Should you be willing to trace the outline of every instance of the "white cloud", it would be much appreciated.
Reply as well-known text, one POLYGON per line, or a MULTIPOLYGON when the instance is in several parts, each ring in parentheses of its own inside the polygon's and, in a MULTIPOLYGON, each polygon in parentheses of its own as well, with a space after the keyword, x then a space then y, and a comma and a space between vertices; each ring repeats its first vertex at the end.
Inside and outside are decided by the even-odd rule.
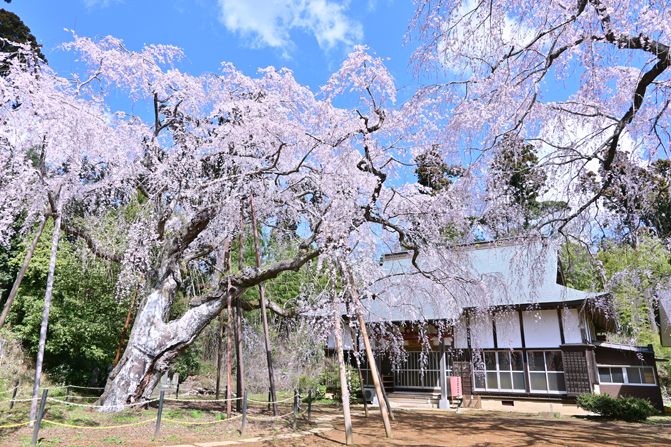
POLYGON ((290 37, 290 30, 298 29, 314 35, 321 49, 326 51, 342 44, 350 46, 360 41, 363 37, 363 28, 359 22, 350 18, 346 14, 349 4, 349 0, 339 2, 330 0, 218 0, 221 11, 220 20, 228 30, 250 38, 253 47, 263 47, 267 46, 284 49, 285 54, 294 45, 290 37))
POLYGON ((116 3, 117 2, 121 3, 124 1, 120 0, 81 0, 88 9, 92 9, 94 7, 99 6, 103 7, 103 8, 108 6, 112 3, 116 3))

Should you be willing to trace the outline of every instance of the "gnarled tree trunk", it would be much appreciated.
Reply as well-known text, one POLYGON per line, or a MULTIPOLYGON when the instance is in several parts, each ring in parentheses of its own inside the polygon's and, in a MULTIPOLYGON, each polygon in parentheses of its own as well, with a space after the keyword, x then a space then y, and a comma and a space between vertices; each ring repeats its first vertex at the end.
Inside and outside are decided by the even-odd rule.
POLYGON ((188 310, 184 316, 177 320, 166 322, 167 315, 178 287, 178 282, 171 273, 161 283, 145 300, 137 315, 126 350, 120 362, 110 375, 104 392, 100 399, 102 412, 119 411, 127 404, 149 400, 154 389, 163 374, 168 370, 176 356, 185 348, 190 345, 206 326, 218 315, 225 304, 225 296, 199 305, 188 310))

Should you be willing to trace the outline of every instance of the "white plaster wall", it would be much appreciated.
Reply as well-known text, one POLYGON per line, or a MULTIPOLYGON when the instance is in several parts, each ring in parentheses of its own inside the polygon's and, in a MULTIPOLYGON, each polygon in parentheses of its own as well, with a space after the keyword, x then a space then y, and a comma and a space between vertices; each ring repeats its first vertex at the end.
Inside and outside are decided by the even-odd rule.
MULTIPOLYGON (((348 328, 344 327, 343 330, 343 350, 352 350, 353 348, 352 336, 348 328)), ((335 330, 327 337, 327 349, 336 349, 335 334, 334 336, 335 330)))
POLYGON ((521 331, 518 312, 514 311, 510 312, 504 312, 495 314, 497 343, 499 349, 508 348, 521 348, 522 344, 521 331))
POLYGON ((523 322, 526 347, 529 348, 556 347, 560 346, 561 342, 558 314, 556 308, 547 310, 523 311, 523 322))
POLYGON ((454 338, 455 336, 454 344, 455 349, 468 349, 467 332, 466 318, 463 315, 454 328, 454 338))
POLYGON ((492 319, 491 315, 487 314, 483 315, 481 314, 471 315, 470 323, 471 321, 471 347, 475 349, 489 349, 494 348, 494 337, 492 319))
POLYGON ((562 322, 564 331, 565 343, 582 343, 582 337, 580 329, 580 317, 579 313, 577 309, 562 309, 562 322))

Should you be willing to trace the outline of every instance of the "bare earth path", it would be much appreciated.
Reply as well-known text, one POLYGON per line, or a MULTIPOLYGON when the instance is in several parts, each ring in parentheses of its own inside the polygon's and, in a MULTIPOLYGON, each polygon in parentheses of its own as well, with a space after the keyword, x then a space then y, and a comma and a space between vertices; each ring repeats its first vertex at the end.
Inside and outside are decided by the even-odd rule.
MULTIPOLYGON (((463 414, 411 411, 396 411, 396 421, 392 423, 395 439, 389 440, 385 438, 381 419, 377 414, 367 419, 361 416, 353 417, 355 444, 359 446, 384 446, 393 445, 416 446, 470 446, 485 447, 508 446, 629 446, 644 447, 671 446, 671 418, 654 418, 646 424, 588 420, 566 417, 542 417, 529 414, 502 413, 481 411, 463 414)), ((244 444, 251 447, 271 446, 294 447, 331 447, 344 445, 344 426, 342 417, 333 420, 333 430, 299 438, 244 444)))

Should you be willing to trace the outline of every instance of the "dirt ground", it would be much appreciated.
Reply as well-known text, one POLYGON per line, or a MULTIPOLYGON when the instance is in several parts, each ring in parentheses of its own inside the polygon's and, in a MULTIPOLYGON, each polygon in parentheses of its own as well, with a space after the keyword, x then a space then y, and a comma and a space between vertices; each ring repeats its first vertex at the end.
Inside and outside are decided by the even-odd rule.
MULTIPOLYGON (((356 446, 387 446, 392 445, 415 446, 469 446, 486 447, 509 446, 625 446, 648 447, 671 446, 671 417, 655 417, 644 423, 630 423, 564 416, 560 418, 527 414, 481 411, 459 414, 430 411, 395 411, 396 421, 392 422, 394 439, 386 439, 381 418, 377 415, 368 418, 353 416, 354 440, 356 446)), ((244 445, 258 447, 280 446, 285 447, 331 447, 344 445, 345 438, 343 418, 334 419, 334 430, 301 438, 244 445)))
MULTIPOLYGON (((372 412, 369 419, 364 418, 360 407, 355 407, 353 419, 355 444, 359 446, 463 446, 486 447, 511 446, 625 446, 648 447, 671 446, 671 417, 653 417, 646 423, 629 423, 586 418, 541 416, 529 414, 480 411, 458 414, 429 411, 396 411, 396 421, 392 422, 394 439, 386 439, 379 413, 372 412)), ((290 419, 277 422, 270 422, 251 418, 248 422, 244 437, 239 434, 240 419, 219 423, 190 426, 167 422, 163 424, 159 438, 153 439, 154 423, 130 427, 98 430, 74 429, 46 424, 40 431, 40 446, 108 446, 149 447, 202 443, 226 440, 231 441, 261 436, 272 437, 293 432, 290 419)), ((105 415, 68 408, 54 408, 45 415, 45 419, 73 422, 79 425, 106 426, 150 419, 155 415, 152 410, 105 415)), ((333 430, 298 438, 240 444, 251 447, 331 447, 344 445, 344 420, 340 417, 333 420, 333 430)), ((173 405, 164 410, 164 418, 193 422, 215 422, 217 411, 209 405, 196 403, 173 405)), ((0 430, 0 445, 4 447, 23 447, 29 445, 32 429, 26 426, 0 430)), ((312 417, 341 414, 340 406, 323 404, 314 406, 312 417)), ((304 415, 299 420, 298 431, 312 429, 315 424, 308 424, 304 415)), ((266 408, 255 408, 249 415, 263 417, 266 408)), ((291 407, 281 408, 280 413, 291 412, 291 407)))
MULTIPOLYGON (((171 401, 164 406, 160 434, 158 438, 154 439, 156 408, 152 407, 147 410, 128 410, 118 413, 110 413, 102 414, 87 408, 58 405, 48 407, 45 412, 42 426, 39 432, 39 445, 43 447, 48 446, 62 446, 95 447, 103 446, 148 447, 209 442, 216 440, 240 440, 246 438, 293 433, 290 414, 292 410, 290 403, 284 403, 279 406, 280 414, 285 414, 290 416, 278 421, 268 420, 272 414, 263 404, 248 408, 248 418, 244 436, 240 434, 241 418, 234 413, 231 420, 225 420, 225 405, 206 402, 177 402, 171 401), (71 425, 77 428, 54 425, 50 421, 71 425)), ((0 447, 25 447, 29 445, 34 429, 24 424, 24 426, 0 429, 0 447)), ((29 408, 28 403, 24 403, 11 411, 0 411, 0 426, 22 423, 26 420, 29 408)), ((298 430, 307 430, 311 428, 306 422, 299 421, 298 430)))

